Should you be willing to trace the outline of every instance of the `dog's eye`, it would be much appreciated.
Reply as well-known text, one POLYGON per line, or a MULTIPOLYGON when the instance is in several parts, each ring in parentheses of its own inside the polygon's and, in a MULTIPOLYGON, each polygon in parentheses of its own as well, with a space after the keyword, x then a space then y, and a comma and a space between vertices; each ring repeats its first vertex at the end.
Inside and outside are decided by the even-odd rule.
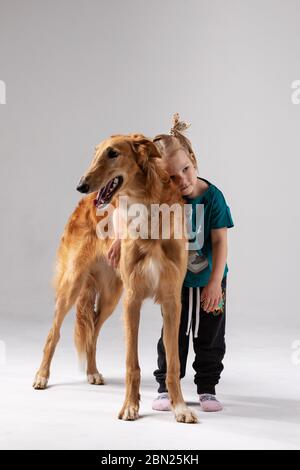
POLYGON ((107 150, 107 154, 108 158, 117 158, 119 156, 119 152, 118 152, 114 149, 112 147, 108 147, 107 150))

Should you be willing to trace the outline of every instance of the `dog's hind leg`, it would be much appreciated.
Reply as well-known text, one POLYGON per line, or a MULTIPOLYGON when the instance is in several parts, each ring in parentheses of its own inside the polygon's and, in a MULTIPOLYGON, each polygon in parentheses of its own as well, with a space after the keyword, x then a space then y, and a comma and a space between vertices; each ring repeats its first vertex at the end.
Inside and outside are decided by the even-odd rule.
POLYGON ((96 349, 99 332, 103 324, 106 320, 113 312, 120 298, 123 287, 122 281, 117 276, 110 278, 108 283, 104 283, 97 287, 94 276, 89 276, 86 281, 82 289, 76 305, 75 340, 76 347, 80 361, 86 367, 87 379, 90 384, 100 385, 104 384, 104 380, 102 374, 98 371, 96 363, 96 349))
POLYGON ((45 344, 43 358, 39 369, 35 377, 33 385, 34 389, 42 389, 46 388, 50 373, 50 365, 55 349, 60 337, 60 328, 65 317, 76 301, 85 278, 85 273, 81 271, 80 274, 67 276, 67 275, 63 277, 57 290, 54 320, 45 344))
POLYGON ((140 370, 138 358, 138 334, 140 315, 140 311, 142 302, 140 299, 133 297, 133 291, 130 295, 127 290, 124 302, 124 317, 126 341, 126 394, 124 403, 118 417, 123 420, 134 420, 138 419, 139 404, 140 398, 139 390, 140 386, 140 370))
POLYGON ((97 369, 95 361, 91 364, 89 351, 93 348, 94 343, 95 327, 97 320, 97 308, 95 311, 95 306, 97 294, 97 290, 94 277, 90 274, 87 278, 76 303, 76 315, 74 335, 75 344, 77 351, 81 369, 85 369, 87 367, 88 380, 96 384, 100 385, 104 383, 103 378, 97 369))
POLYGON ((93 341, 87 344, 87 378, 89 383, 99 385, 104 383, 103 376, 98 371, 96 363, 96 351, 97 341, 100 330, 104 323, 111 315, 114 311, 120 299, 123 289, 123 283, 117 276, 107 284, 103 283, 97 297, 96 315, 94 318, 94 324, 93 341))
POLYGON ((180 381, 180 369, 178 345, 179 328, 181 309, 181 301, 173 296, 162 302, 163 320, 163 340, 166 353, 167 369, 166 383, 170 398, 170 401, 177 421, 185 423, 197 423, 198 421, 196 416, 187 406, 184 401, 181 390, 180 381))

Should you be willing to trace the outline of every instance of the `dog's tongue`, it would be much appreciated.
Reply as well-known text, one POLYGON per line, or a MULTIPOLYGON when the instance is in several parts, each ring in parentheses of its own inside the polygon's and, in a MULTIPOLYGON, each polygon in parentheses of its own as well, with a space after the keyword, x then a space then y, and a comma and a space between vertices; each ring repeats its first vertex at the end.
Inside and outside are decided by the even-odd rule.
POLYGON ((104 194, 102 196, 105 200, 105 198, 110 190, 112 186, 114 181, 112 180, 110 181, 109 182, 104 189, 105 189, 104 194))
POLYGON ((95 206, 99 206, 97 205, 101 204, 102 199, 104 203, 105 199, 105 198, 113 183, 113 181, 112 179, 109 183, 98 192, 96 199, 94 199, 94 202, 95 206))

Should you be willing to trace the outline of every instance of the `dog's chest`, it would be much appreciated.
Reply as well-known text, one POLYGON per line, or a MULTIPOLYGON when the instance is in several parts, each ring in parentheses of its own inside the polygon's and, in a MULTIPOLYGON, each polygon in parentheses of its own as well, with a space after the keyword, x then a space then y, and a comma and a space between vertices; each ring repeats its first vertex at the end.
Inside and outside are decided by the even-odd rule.
POLYGON ((144 274, 146 278, 147 284, 151 287, 155 289, 157 289, 157 288, 159 284, 161 271, 161 264, 159 260, 155 258, 151 257, 147 260, 147 262, 144 269, 144 274))

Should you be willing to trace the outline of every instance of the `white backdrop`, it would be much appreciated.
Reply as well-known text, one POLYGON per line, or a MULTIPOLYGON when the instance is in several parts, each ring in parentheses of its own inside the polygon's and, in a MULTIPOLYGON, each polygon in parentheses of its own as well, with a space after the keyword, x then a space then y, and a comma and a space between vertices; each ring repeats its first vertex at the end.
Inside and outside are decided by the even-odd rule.
MULTIPOLYGON (((293 387, 298 387, 293 379, 299 376, 299 366, 291 365, 292 342, 300 338, 299 283, 299 197, 300 105, 292 102, 292 83, 300 77, 299 0, 152 0, 70 1, 0 0, 0 79, 6 86, 6 104, 0 104, 1 236, 0 291, 1 339, 11 354, 16 351, 9 341, 22 345, 22 324, 44 322, 31 375, 38 365, 42 345, 53 314, 53 295, 50 284, 55 253, 65 222, 81 197, 75 189, 79 178, 90 162, 95 144, 113 133, 141 132, 149 136, 169 131, 172 113, 178 111, 183 119, 192 122, 189 135, 197 154, 199 173, 222 190, 230 207, 235 227, 229 230, 228 283, 227 309, 229 338, 239 338, 242 344, 251 344, 260 335, 260 358, 264 358, 285 334, 279 355, 283 360, 282 368, 290 368, 293 387)), ((155 363, 155 346, 160 326, 160 309, 147 301, 143 309, 142 332, 152 330, 148 353, 155 363)), ((117 315, 110 319, 108 328, 122 341, 119 306, 117 315)))

